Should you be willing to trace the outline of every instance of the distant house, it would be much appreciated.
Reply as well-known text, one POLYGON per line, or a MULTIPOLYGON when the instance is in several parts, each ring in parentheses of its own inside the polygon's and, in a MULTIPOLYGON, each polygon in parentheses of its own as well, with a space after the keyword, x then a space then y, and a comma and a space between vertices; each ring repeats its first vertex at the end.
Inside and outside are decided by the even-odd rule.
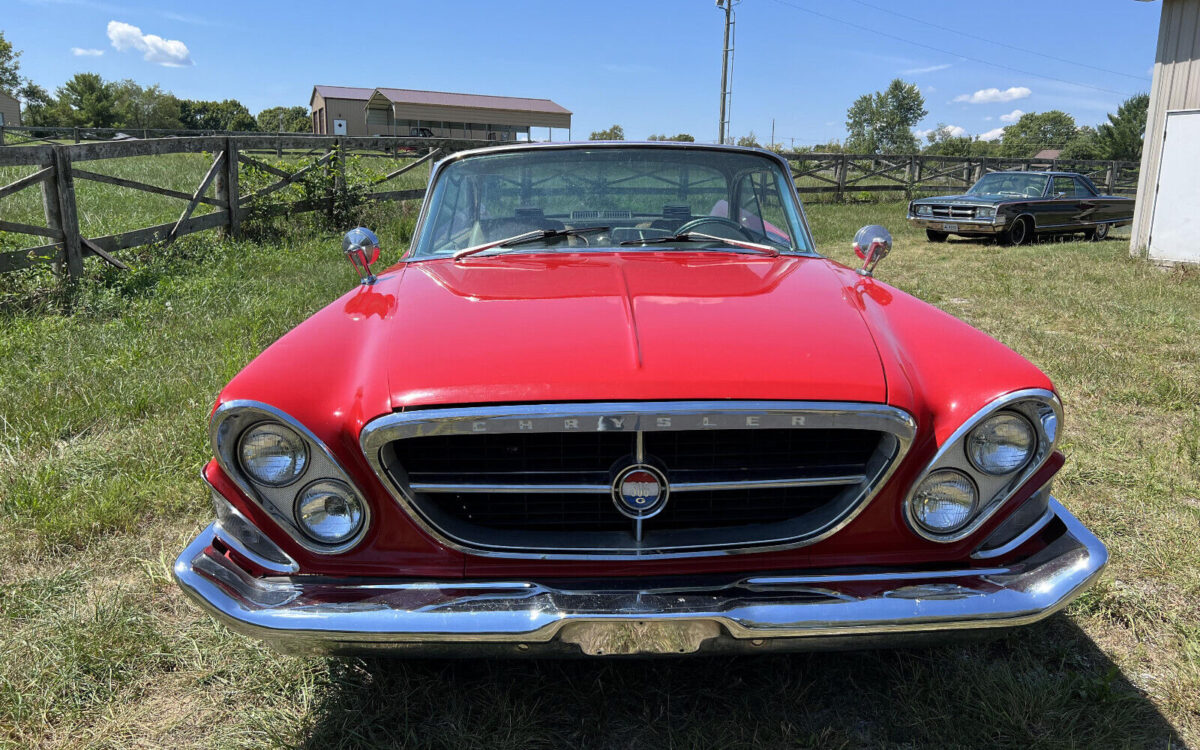
POLYGON ((1034 157, 1035 160, 1056 160, 1060 158, 1062 151, 1061 149, 1043 149, 1037 153, 1034 157))
POLYGON ((375 89, 318 85, 313 90, 309 101, 314 134, 361 136, 367 135, 364 107, 375 89))
POLYGON ((510 97, 391 88, 370 89, 319 85, 314 87, 310 103, 314 132, 319 134, 342 135, 428 136, 501 141, 529 139, 531 128, 546 128, 552 138, 554 128, 567 130, 569 140, 572 112, 548 99, 510 97))
POLYGON ((0 125, 19 126, 22 124, 21 115, 21 109, 19 100, 4 91, 0 90, 0 125))

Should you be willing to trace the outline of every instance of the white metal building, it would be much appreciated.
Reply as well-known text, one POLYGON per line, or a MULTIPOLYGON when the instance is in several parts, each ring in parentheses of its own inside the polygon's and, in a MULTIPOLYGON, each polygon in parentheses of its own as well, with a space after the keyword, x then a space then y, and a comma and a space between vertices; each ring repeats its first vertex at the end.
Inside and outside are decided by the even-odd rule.
POLYGON ((1200 0, 1163 0, 1159 33, 1130 248, 1133 255, 1164 263, 1200 263, 1200 102, 1200 0))

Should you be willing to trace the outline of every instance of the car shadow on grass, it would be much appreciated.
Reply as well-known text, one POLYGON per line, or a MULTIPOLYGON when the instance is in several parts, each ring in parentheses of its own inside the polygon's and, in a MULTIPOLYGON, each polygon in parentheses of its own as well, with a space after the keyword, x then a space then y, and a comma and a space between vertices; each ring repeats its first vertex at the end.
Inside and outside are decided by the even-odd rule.
POLYGON ((916 649, 813 653, 771 656, 609 660, 473 660, 329 659, 329 687, 316 706, 305 747, 613 747, 628 748, 778 746, 860 747, 869 746, 945 747, 1180 747, 1185 743, 1151 703, 1078 627, 1064 617, 1000 635, 996 639, 916 649))

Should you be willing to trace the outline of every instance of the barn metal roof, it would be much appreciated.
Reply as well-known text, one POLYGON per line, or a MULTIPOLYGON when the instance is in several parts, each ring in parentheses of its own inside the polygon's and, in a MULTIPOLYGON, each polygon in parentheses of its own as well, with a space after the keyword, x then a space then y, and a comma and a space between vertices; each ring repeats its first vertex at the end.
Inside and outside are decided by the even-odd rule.
POLYGON ((319 94, 325 98, 334 98, 356 100, 365 100, 369 99, 375 89, 371 88, 345 87, 339 86, 317 85, 314 88, 314 92, 319 94))
POLYGON ((374 89, 393 103, 413 104, 538 112, 553 114, 572 114, 570 111, 550 100, 544 99, 511 97, 390 88, 374 89))

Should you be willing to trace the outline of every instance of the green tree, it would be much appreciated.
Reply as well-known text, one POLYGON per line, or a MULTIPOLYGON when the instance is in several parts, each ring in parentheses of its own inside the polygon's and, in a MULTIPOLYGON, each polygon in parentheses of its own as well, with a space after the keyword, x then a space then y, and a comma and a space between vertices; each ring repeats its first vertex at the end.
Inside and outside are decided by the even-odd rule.
POLYGON ((1071 139, 1062 150, 1060 157, 1064 159, 1096 160, 1105 158, 1104 150, 1099 141, 1097 130, 1089 126, 1079 127, 1071 139))
POLYGON ((312 123, 307 108, 300 106, 287 107, 277 106, 262 110, 256 115, 257 126, 259 130, 266 132, 273 132, 277 131, 303 133, 312 131, 312 123))
POLYGON ((215 101, 180 100, 180 118, 185 128, 195 130, 248 131, 257 131, 257 122, 244 105, 235 99, 228 99, 219 102, 215 101))
POLYGON ((1042 113, 1024 113, 1017 122, 1005 128, 1001 141, 1002 156, 1013 158, 1030 158, 1043 149, 1064 149, 1078 135, 1075 120, 1067 113, 1057 110, 1052 110, 1042 113))
POLYGON ((663 134, 653 134, 647 137, 647 141, 659 141, 682 142, 693 142, 696 140, 692 135, 684 133, 681 133, 671 136, 663 134))
POLYGON ((130 79, 115 84, 116 109, 119 115, 118 127, 132 128, 178 129, 182 127, 180 116, 180 101, 173 95, 164 91, 156 84, 145 88, 130 79))
POLYGON ((1108 114, 1108 122, 1099 126, 1096 139, 1102 158, 1108 159, 1136 161, 1140 160, 1146 127, 1150 95, 1143 93, 1130 98, 1120 105, 1116 114, 1108 114))
POLYGON ((944 124, 939 124, 935 129, 926 135, 927 144, 922 150, 923 154, 944 156, 967 157, 990 156, 995 152, 996 146, 991 142, 982 140, 977 136, 965 135, 958 135, 954 129, 944 124))
POLYGON ((57 90, 58 102, 70 125, 85 127, 112 127, 117 124, 119 116, 117 108, 116 86, 112 83, 104 81, 100 75, 93 73, 78 73, 57 90))
POLYGON ((6 39, 2 30, 0 30, 0 90, 11 93, 16 91, 20 84, 19 72, 20 68, 19 59, 21 51, 14 49, 12 44, 6 39))
POLYGON ((623 128, 619 124, 615 124, 610 128, 605 130, 595 131, 589 135, 589 140, 598 141, 621 141, 625 140, 623 128))
POLYGON ((849 152, 869 154, 890 153, 915 153, 918 149, 918 142, 911 129, 928 114, 924 104, 924 99, 916 85, 895 78, 885 90, 861 96, 848 108, 846 125, 848 133, 846 148, 849 152))
POLYGON ((46 89, 27 79, 21 87, 17 90, 16 95, 22 102, 22 120, 25 125, 36 126, 56 126, 66 124, 63 120, 63 113, 59 104, 46 89))
POLYGON ((751 130, 747 135, 736 138, 736 145, 740 146, 755 147, 761 147, 754 132, 751 130))

